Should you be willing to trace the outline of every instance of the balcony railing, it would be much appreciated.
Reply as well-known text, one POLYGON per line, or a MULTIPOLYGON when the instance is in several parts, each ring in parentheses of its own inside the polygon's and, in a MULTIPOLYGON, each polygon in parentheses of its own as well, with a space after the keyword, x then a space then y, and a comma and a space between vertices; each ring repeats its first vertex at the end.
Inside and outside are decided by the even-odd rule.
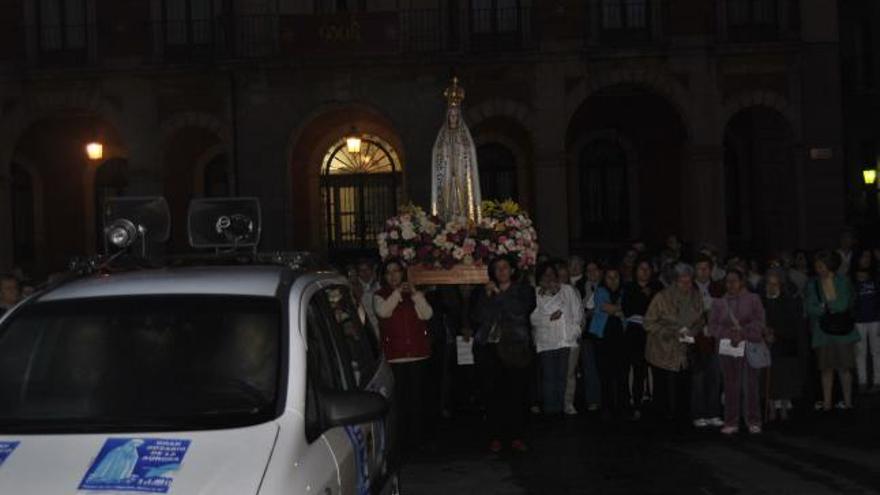
POLYGON ((531 47, 534 40, 530 7, 505 9, 435 9, 345 14, 293 15, 220 15, 210 18, 145 22, 107 21, 97 25, 40 27, 0 30, 0 40, 4 36, 9 42, 0 48, 0 62, 14 60, 35 66, 102 64, 119 60, 173 63, 193 63, 228 60, 288 58, 319 55, 338 56, 514 51, 531 47))
POLYGON ((726 16, 727 20, 727 37, 729 41, 738 42, 749 42, 772 41, 779 39, 781 35, 781 28, 779 2, 775 0, 727 0, 726 16))
POLYGON ((626 39, 643 41, 650 39, 650 26, 651 14, 648 0, 630 0, 624 1, 606 0, 601 3, 601 36, 603 40, 621 41, 626 39))
POLYGON ((159 50, 162 59, 171 62, 183 62, 209 60, 228 55, 228 38, 224 23, 219 19, 200 19, 198 20, 170 20, 153 24, 151 32, 155 42, 154 47, 159 50))
POLYGON ((658 26, 659 19, 656 15, 661 0, 592 0, 588 7, 588 21, 587 38, 591 44, 612 45, 623 45, 642 44, 655 40, 656 35, 659 31, 658 26))
POLYGON ((400 12, 400 27, 401 49, 406 52, 422 53, 427 52, 438 52, 446 50, 450 42, 450 17, 447 13, 437 9, 430 9, 426 10, 409 10, 400 12))
POLYGON ((88 50, 90 33, 94 30, 93 26, 85 25, 40 25, 33 30, 37 48, 37 56, 40 63, 49 63, 63 65, 79 65, 85 63, 88 59, 88 50))
POLYGON ((530 39, 531 15, 531 9, 520 7, 522 8, 473 9, 466 11, 467 23, 467 48, 476 51, 491 51, 518 50, 526 47, 530 39))

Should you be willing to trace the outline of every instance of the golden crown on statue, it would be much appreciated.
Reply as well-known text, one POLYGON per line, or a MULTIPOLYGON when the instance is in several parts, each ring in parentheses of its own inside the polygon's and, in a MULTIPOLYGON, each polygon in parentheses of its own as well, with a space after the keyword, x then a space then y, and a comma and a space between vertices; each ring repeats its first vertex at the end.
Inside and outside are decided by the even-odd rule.
POLYGON ((459 79, 453 76, 451 84, 444 92, 444 94, 450 107, 455 107, 459 106, 465 98, 465 91, 459 84, 459 79))

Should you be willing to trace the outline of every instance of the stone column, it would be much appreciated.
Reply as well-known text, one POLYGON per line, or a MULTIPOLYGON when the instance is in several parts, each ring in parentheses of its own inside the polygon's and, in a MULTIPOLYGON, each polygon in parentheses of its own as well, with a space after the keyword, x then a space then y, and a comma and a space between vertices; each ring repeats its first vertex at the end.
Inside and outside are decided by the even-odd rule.
POLYGON ((534 121, 531 128, 534 153, 534 176, 533 181, 534 209, 531 213, 536 223, 542 250, 557 256, 567 255, 569 250, 570 234, 569 230, 567 165, 565 150, 566 128, 566 107, 564 70, 557 64, 536 65, 535 82, 538 96, 534 105, 534 121))
POLYGON ((538 230, 541 250, 550 253, 555 256, 564 256, 568 254, 570 238, 569 225, 567 183, 567 169, 564 151, 555 152, 545 151, 536 157, 535 164, 535 180, 534 184, 535 204, 533 215, 538 230))
POLYGON ((835 245, 846 222, 846 185, 860 188, 857 181, 861 165, 857 162, 844 163, 843 142, 842 86, 840 70, 840 48, 838 42, 838 2, 824 2, 813 0, 800 2, 802 47, 798 56, 801 73, 799 91, 800 101, 794 102, 795 120, 795 141, 806 148, 806 160, 802 168, 804 187, 802 194, 805 199, 803 208, 809 221, 805 223, 801 241, 806 249, 816 249, 835 245), (831 155, 825 159, 809 159, 809 151, 813 148, 831 149, 831 155))

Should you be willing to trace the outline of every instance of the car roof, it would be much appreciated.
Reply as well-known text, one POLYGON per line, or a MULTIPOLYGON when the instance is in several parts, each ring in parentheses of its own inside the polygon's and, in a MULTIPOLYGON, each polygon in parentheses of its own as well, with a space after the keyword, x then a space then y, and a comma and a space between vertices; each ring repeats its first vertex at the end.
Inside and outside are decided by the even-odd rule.
POLYGON ((39 297, 39 301, 53 301, 105 297, 147 295, 233 295, 267 297, 276 296, 285 268, 280 266, 249 265, 247 266, 203 266, 147 269, 108 274, 97 274, 73 280, 51 290, 39 297))

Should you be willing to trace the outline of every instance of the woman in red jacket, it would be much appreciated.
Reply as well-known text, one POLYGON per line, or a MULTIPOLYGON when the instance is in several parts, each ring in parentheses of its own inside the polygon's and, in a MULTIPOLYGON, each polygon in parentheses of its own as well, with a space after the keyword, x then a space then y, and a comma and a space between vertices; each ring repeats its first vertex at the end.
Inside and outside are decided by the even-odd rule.
POLYGON ((382 268, 382 287, 374 294, 374 306, 379 322, 381 340, 384 354, 392 369, 395 379, 395 393, 400 415, 401 438, 407 439, 410 446, 419 446, 422 440, 423 422, 422 406, 424 393, 424 379, 428 360, 431 354, 431 349, 427 321, 432 317, 433 312, 423 293, 418 291, 406 281, 404 265, 400 262, 393 259, 385 262, 382 268))

